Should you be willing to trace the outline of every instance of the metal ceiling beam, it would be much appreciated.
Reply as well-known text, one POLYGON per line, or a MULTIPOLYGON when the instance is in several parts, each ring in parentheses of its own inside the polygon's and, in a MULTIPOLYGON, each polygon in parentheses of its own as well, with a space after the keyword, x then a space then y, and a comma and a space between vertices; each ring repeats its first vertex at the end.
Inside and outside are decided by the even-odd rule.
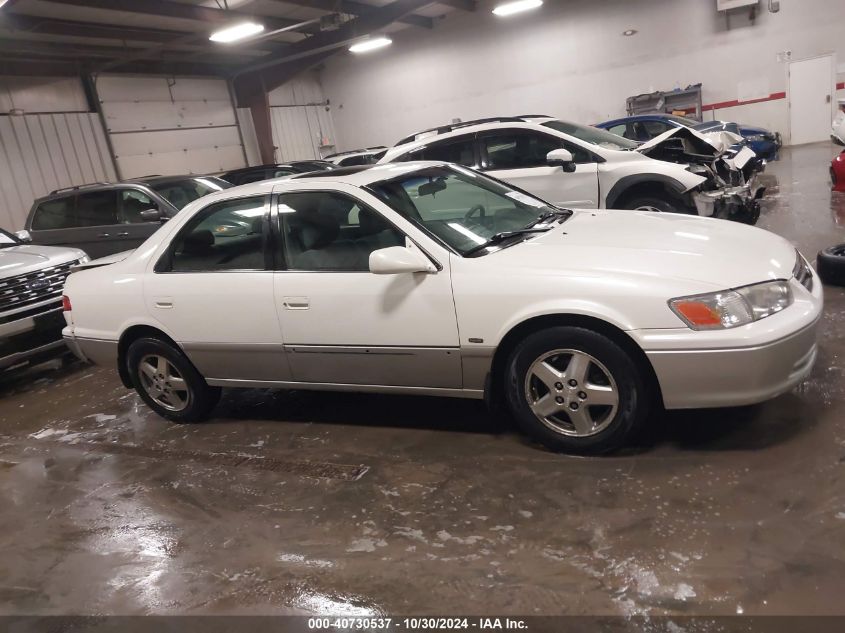
MULTIPOLYGON (((359 16, 364 16, 373 11, 378 10, 379 7, 354 0, 283 0, 286 4, 290 4, 330 12, 339 12, 359 16)), ((407 24, 423 28, 433 29, 435 21, 432 18, 410 14, 396 21, 407 24)))
MULTIPOLYGON (((127 42, 162 43, 169 44, 187 33, 177 31, 106 25, 84 22, 36 17, 11 13, 4 10, 0 12, 0 28, 5 27, 20 34, 52 35, 85 38, 117 40, 127 42)), ((239 51, 260 49, 263 43, 257 42, 243 47, 239 47, 239 51)), ((219 51, 219 47, 208 45, 200 47, 210 52, 219 51)), ((264 43, 264 50, 273 48, 264 43)), ((91 41, 90 45, 100 45, 91 41)))
MULTIPOLYGON (((205 23, 212 26, 220 26, 239 21, 250 20, 260 21, 269 30, 281 29, 295 24, 299 21, 231 10, 227 10, 166 0, 49 0, 50 2, 104 10, 125 12, 148 15, 189 20, 205 23)), ((307 27, 303 32, 310 33, 318 32, 318 28, 307 27)))
MULTIPOLYGON (((88 72, 88 66, 84 62, 53 60, 35 60, 4 53, 0 58, 0 75, 29 76, 78 76, 88 72)), ((182 61, 154 62, 145 61, 128 64, 123 70, 128 73, 168 76, 219 76, 220 74, 213 65, 180 62, 182 61)))

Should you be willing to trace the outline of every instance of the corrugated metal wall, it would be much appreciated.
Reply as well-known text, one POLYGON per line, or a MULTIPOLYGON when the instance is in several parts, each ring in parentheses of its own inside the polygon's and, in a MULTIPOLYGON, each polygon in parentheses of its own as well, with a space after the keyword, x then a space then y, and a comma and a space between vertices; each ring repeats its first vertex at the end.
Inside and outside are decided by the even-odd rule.
POLYGON ((105 135, 97 115, 93 113, 68 112, 53 114, 37 114, 18 116, 0 116, 0 226, 11 231, 22 229, 33 200, 56 189, 90 182, 114 180, 116 176, 107 146, 105 135))
POLYGON ((153 174, 213 173, 245 166, 246 162, 235 113, 226 82, 216 79, 115 76, 99 76, 96 86, 114 151, 117 164, 123 179, 153 174))

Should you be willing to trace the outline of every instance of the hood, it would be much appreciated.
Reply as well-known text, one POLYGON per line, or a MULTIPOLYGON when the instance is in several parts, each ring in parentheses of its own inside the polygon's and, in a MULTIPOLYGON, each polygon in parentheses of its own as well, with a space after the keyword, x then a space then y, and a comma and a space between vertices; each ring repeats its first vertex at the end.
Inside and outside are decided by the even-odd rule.
POLYGON ((27 245, 12 246, 0 249, 0 279, 36 271, 45 268, 77 260, 86 255, 83 251, 71 248, 55 247, 25 244, 27 245))
POLYGON ((76 271, 95 268, 120 262, 124 260, 136 250, 134 249, 128 250, 113 254, 109 256, 97 259, 74 267, 73 271, 76 271))
POLYGON ((577 211, 570 219, 535 238, 490 256, 499 259, 499 265, 536 270, 557 270, 584 276, 651 279, 662 285, 679 289, 681 294, 691 294, 739 287, 769 280, 790 278, 795 264, 795 247, 780 236, 741 223, 677 214, 608 210, 577 211))
POLYGON ((745 136, 756 135, 763 135, 774 136, 770 130, 764 128, 753 126, 738 124, 739 129, 741 133, 745 136))
POLYGON ((742 140, 738 135, 723 131, 718 131, 707 133, 702 133, 690 128, 681 127, 671 129, 644 143, 635 150, 646 155, 651 156, 663 148, 672 147, 678 147, 679 143, 683 146, 685 153, 715 157, 724 152, 727 147, 738 141, 734 140, 726 145, 724 143, 732 138, 742 140))

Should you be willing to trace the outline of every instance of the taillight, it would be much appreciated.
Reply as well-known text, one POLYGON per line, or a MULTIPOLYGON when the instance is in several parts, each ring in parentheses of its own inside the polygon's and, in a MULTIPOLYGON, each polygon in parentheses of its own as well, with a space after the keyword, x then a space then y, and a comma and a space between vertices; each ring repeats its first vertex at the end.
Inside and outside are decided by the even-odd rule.
POLYGON ((72 311, 72 309, 71 302, 69 297, 63 294, 62 299, 62 305, 63 311, 68 312, 72 311))

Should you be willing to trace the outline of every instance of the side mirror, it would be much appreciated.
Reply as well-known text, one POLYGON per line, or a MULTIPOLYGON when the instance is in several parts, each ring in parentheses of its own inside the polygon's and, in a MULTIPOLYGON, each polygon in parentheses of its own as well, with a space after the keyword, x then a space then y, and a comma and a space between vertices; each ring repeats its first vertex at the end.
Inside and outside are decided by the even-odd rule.
POLYGON ((429 273, 436 272, 436 267, 423 254, 401 246, 394 246, 373 251, 369 258, 369 270, 375 274, 395 274, 424 272, 429 273))
POLYGON ((25 243, 32 243, 32 237, 28 230, 21 230, 16 232, 15 231, 15 236, 21 241, 25 243))
POLYGON ((166 222, 169 218, 163 214, 157 209, 152 208, 141 211, 139 214, 141 218, 144 222, 159 222, 157 221, 166 222))
POLYGON ((565 149, 557 149, 547 153, 547 164, 554 167, 561 166, 564 172, 570 173, 575 171, 576 167, 571 152, 565 149))

